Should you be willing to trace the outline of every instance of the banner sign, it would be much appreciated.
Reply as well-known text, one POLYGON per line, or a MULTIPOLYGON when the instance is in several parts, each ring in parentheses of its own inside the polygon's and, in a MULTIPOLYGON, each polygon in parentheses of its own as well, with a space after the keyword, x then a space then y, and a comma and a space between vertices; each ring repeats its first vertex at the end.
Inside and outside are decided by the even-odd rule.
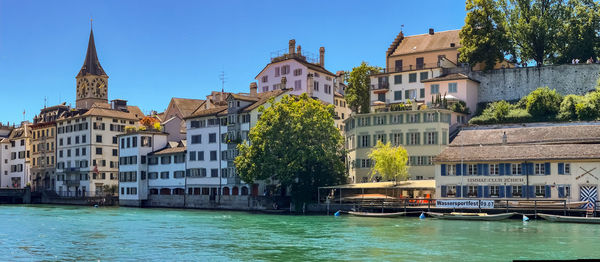
POLYGON ((494 208, 494 201, 492 200, 436 200, 436 207, 445 208, 494 208))

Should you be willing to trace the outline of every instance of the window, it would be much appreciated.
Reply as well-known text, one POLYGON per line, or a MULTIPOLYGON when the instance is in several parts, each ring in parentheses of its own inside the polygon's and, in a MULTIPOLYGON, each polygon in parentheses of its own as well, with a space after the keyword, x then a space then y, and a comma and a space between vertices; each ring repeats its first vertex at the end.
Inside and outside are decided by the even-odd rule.
POLYGON ((363 136, 358 136, 358 140, 359 144, 358 147, 369 147, 369 142, 370 140, 368 135, 361 135, 363 136))
POLYGON ((522 168, 521 164, 512 164, 512 174, 515 175, 521 175, 522 173, 522 168))
POLYGON ((174 178, 183 178, 185 176, 185 172, 183 171, 174 171, 174 178))
POLYGON ((455 197, 456 195, 456 187, 455 185, 451 185, 446 187, 446 195, 449 197, 455 197))
POLYGON ((169 172, 167 171, 163 172, 160 173, 160 178, 163 179, 169 179, 169 172))
POLYGON ((204 161, 204 151, 198 151, 197 154, 197 160, 202 161, 204 161))
POLYGON ((301 80, 295 80, 294 83, 294 90, 300 90, 301 88, 301 80))
POLYGON ((545 173, 545 164, 543 163, 535 163, 535 165, 534 174, 539 175, 544 175, 545 173))
POLYGON ((523 190, 522 186, 518 185, 519 186, 512 186, 513 189, 512 194, 513 197, 521 197, 522 195, 523 190))
POLYGON ((284 75, 288 74, 290 71, 290 65, 284 65, 286 66, 282 66, 281 69, 281 74, 284 75))
POLYGON ((118 156, 118 150, 116 149, 112 149, 112 156, 118 156))
POLYGON ((375 145, 376 143, 376 141, 381 141, 384 145, 386 142, 386 135, 384 134, 376 134, 374 135, 375 141, 375 145))
POLYGON ((189 160, 191 161, 195 161, 196 159, 196 151, 190 151, 189 154, 189 160))
POLYGON ((402 76, 400 73, 399 75, 395 75, 394 78, 394 84, 402 84, 402 76))
POLYGON ((425 89, 423 88, 418 90, 420 91, 420 98, 424 98, 425 96, 425 89))
POLYGON ((431 88, 431 92, 432 96, 434 94, 439 94, 439 84, 433 84, 429 87, 431 88))
POLYGON ((211 177, 218 177, 218 169, 211 169, 211 177))
POLYGON ((313 87, 314 91, 319 91, 319 82, 317 81, 312 82, 314 83, 314 89, 313 87))
POLYGON ((378 101, 385 102, 385 93, 379 93, 378 96, 378 101))
POLYGON ((293 76, 298 76, 302 74, 302 69, 295 69, 293 73, 295 75, 293 76))
POLYGON ((102 148, 100 147, 96 147, 96 154, 98 155, 102 155, 102 148))
POLYGON ((570 174, 570 165, 569 163, 565 163, 564 166, 564 173, 566 174, 570 174))
POLYGON ((498 175, 499 173, 499 165, 497 164, 489 164, 489 174, 492 175, 498 175))
POLYGON ((422 81, 428 79, 428 72, 421 72, 420 75, 420 81, 422 81))
POLYGON ((324 85, 324 92, 327 94, 331 94, 331 85, 325 84, 324 85))
POLYGON ((210 151, 210 161, 216 161, 217 159, 217 151, 210 151))
POLYGON ((448 92, 451 93, 457 93, 457 83, 449 83, 448 86, 448 92))
POLYGON ((424 58, 422 57, 417 57, 416 60, 416 69, 423 69, 425 64, 424 63, 424 58))
POLYGON ((419 121, 419 114, 408 114, 407 117, 407 123, 418 123, 419 121))
POLYGON ((414 133, 407 133, 407 145, 416 145, 420 144, 420 133, 416 133, 412 132, 414 133))
POLYGON ((417 74, 415 73, 410 73, 409 76, 409 83, 413 83, 417 82, 417 74))
POLYGON ((263 76, 261 80, 262 80, 263 84, 264 83, 268 82, 268 75, 264 75, 266 76, 263 76))
POLYGON ((192 138, 192 144, 197 144, 201 143, 201 135, 193 135, 192 138))
POLYGON ((499 197, 499 186, 495 185, 491 185, 490 187, 489 185, 489 192, 491 197, 499 197))
POLYGON ((113 136, 112 141, 113 139, 112 143, 113 141, 113 144, 118 144, 118 140, 117 136, 113 136))
POLYGON ((546 186, 544 185, 536 185, 535 188, 535 196, 538 197, 546 197, 546 186))
POLYGON ((392 133, 390 136, 391 142, 393 146, 397 146, 402 144, 402 133, 392 133))
POLYGON ((101 135, 97 135, 96 138, 96 143, 102 143, 102 136, 101 135))
POLYGON ((216 143, 216 133, 210 133, 209 136, 209 143, 216 143))
POLYGON ((171 162, 171 156, 162 156, 161 159, 161 164, 165 165, 166 164, 170 164, 171 162))
POLYGON ((396 60, 395 63, 395 72, 400 72, 404 69, 402 69, 403 65, 403 60, 399 59, 400 60, 396 60))
POLYGON ((477 186, 473 186, 472 185, 468 186, 468 197, 477 197, 478 193, 478 189, 477 186))
POLYGON ((468 175, 477 175, 477 165, 475 164, 469 164, 468 166, 467 164, 467 169, 468 175))
POLYGON ((456 165, 448 165, 446 166, 447 170, 447 175, 456 175, 456 165))
POLYGON ((148 175, 148 179, 153 179, 151 180, 156 179, 158 178, 158 173, 156 172, 149 172, 148 175))
POLYGON ((275 73, 275 77, 281 76, 280 75, 280 67, 276 67, 275 70, 274 75, 275 73))
POLYGON ((402 100, 402 91, 394 91, 394 99, 397 100, 402 100))
POLYGON ((425 132, 425 144, 430 145, 438 144, 437 143, 437 132, 425 132))

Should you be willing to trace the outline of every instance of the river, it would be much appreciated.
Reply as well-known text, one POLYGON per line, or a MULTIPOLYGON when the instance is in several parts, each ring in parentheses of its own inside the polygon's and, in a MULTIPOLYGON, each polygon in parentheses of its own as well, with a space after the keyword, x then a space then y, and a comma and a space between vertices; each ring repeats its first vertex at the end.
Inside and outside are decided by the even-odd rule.
POLYGON ((389 261, 506 261, 514 259, 550 259, 599 258, 600 225, 576 224, 559 224, 542 221, 523 222, 519 220, 495 221, 444 221, 427 218, 422 220, 415 217, 399 218, 364 218, 344 216, 298 216, 255 214, 243 212, 164 209, 150 209, 105 207, 51 206, 44 205, 20 206, 0 206, 0 261, 76 260, 81 261, 134 261, 138 260, 157 261, 260 261, 366 260, 389 261))

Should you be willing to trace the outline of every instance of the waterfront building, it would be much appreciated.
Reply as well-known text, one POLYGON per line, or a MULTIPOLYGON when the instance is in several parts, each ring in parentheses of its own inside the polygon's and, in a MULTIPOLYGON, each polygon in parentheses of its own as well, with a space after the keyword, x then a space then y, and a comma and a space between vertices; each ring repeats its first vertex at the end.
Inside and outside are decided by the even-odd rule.
MULTIPOLYGON (((8 138, 13 129, 11 126, 0 123, 0 176, 8 178, 8 173, 10 169, 9 161, 10 157, 10 143, 8 138)), ((5 188, 9 186, 10 182, 8 179, 4 179, 0 178, 0 188, 5 188)))
POLYGON ((348 118, 351 114, 351 110, 347 104, 344 96, 345 94, 346 86, 344 83, 344 77, 345 71, 338 71, 334 82, 334 100, 335 112, 334 119, 335 125, 342 133, 345 129, 344 124, 344 120, 348 118))
POLYGON ((445 109, 438 109, 432 108, 420 110, 414 105, 413 110, 378 112, 366 114, 352 114, 345 122, 345 146, 348 153, 346 162, 349 175, 350 183, 362 183, 371 181, 371 169, 372 163, 368 155, 378 141, 389 142, 394 146, 402 146, 406 149, 409 156, 409 180, 434 179, 435 169, 431 159, 439 154, 448 145, 450 136, 461 124, 455 120, 464 115, 445 109))
POLYGON ((597 201, 598 186, 600 182, 600 126, 596 123, 565 123, 563 124, 537 124, 479 127, 462 130, 448 147, 435 158, 436 198, 486 198, 509 199, 550 199, 576 201, 597 201))
POLYGON ((319 59, 312 58, 308 53, 302 53, 301 46, 295 47, 295 39, 290 39, 287 53, 278 53, 273 56, 270 63, 265 66, 255 78, 258 82, 257 91, 259 93, 283 89, 286 85, 282 80, 283 77, 287 83, 287 88, 291 89, 290 94, 299 95, 306 92, 310 97, 316 98, 329 104, 334 104, 334 79, 336 75, 325 69, 324 58, 325 60, 325 48, 320 46, 319 53, 319 59))
POLYGON ((205 100, 199 99, 176 98, 172 98, 169 104, 163 114, 161 114, 162 119, 160 119, 164 130, 168 135, 168 141, 178 141, 186 139, 186 131, 185 122, 184 118, 189 116, 193 112, 205 103, 205 100))
POLYGON ((30 184, 31 184, 30 164, 31 134, 31 123, 27 121, 23 121, 20 126, 13 129, 8 138, 8 145, 6 143, 4 147, 8 146, 8 160, 5 164, 6 166, 5 171, 7 171, 8 175, 3 175, 1 179, 2 181, 2 185, 9 188, 23 188, 30 184))
POLYGON ((148 199, 149 189, 149 179, 158 179, 158 175, 153 174, 149 176, 149 164, 154 166, 159 164, 158 159, 149 159, 149 155, 153 152, 162 150, 166 148, 168 144, 167 140, 168 134, 154 130, 132 130, 124 134, 117 135, 119 142, 119 205, 126 206, 142 206, 143 202, 148 199))
POLYGON ((62 196, 90 196, 97 195, 108 189, 112 188, 116 190, 118 182, 118 142, 117 135, 124 133, 127 126, 139 127, 139 120, 145 116, 138 107, 127 105, 127 100, 113 99, 109 105, 107 101, 107 91, 108 77, 100 65, 96 52, 94 41, 93 32, 90 32, 88 47, 83 66, 76 77, 77 81, 77 108, 64 113, 56 120, 57 150, 55 189, 62 196))
POLYGON ((32 190, 36 191, 43 190, 53 190, 55 185, 54 177, 55 173, 56 150, 56 121, 61 114, 69 110, 68 106, 63 104, 44 108, 40 110, 40 114, 34 117, 31 127, 32 134, 31 139, 31 164, 32 184, 32 190))
POLYGON ((168 142, 166 147, 148 154, 148 191, 149 195, 184 195, 186 186, 186 140, 176 142, 168 142))

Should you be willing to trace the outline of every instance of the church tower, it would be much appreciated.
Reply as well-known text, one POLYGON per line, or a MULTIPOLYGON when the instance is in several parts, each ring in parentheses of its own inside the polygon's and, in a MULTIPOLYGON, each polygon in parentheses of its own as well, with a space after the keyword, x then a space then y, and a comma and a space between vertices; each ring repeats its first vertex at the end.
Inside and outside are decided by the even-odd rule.
POLYGON ((98 59, 94 40, 93 31, 91 29, 87 51, 84 63, 76 78, 77 87, 76 96, 76 107, 83 109, 90 109, 94 103, 108 103, 107 91, 108 77, 101 66, 98 59))

